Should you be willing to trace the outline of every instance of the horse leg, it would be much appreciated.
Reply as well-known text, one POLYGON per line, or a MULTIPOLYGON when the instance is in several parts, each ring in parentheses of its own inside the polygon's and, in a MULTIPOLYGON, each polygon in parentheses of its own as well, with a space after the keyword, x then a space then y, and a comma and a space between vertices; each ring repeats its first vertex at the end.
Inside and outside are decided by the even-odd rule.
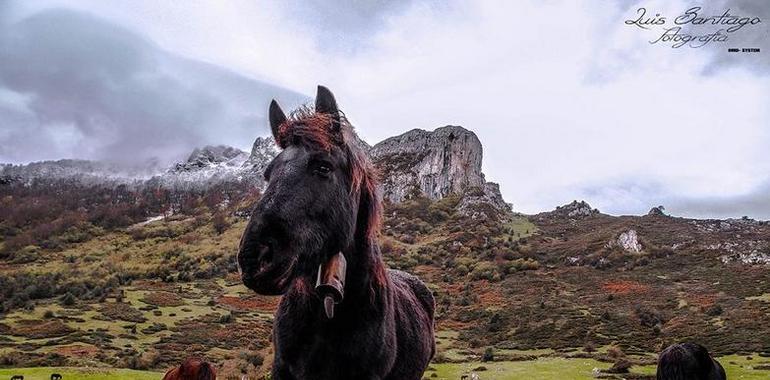
POLYGON ((288 367, 284 365, 277 360, 273 365, 271 373, 271 380, 296 380, 296 378, 289 372, 288 367))

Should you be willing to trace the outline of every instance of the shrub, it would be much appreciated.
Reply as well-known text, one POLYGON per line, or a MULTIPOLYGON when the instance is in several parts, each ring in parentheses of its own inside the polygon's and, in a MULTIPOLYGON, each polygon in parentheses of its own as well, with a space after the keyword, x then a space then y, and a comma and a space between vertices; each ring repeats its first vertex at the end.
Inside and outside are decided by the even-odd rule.
POLYGON ((231 225, 224 214, 225 213, 219 212, 214 215, 212 219, 212 225, 217 234, 221 234, 227 230, 231 225))
POLYGON ((721 306, 717 304, 715 304, 708 307, 705 311, 705 313, 709 316, 713 317, 721 315, 723 312, 723 310, 721 306))
POLYGON ((622 373, 628 373, 632 365, 630 361, 628 359, 624 358, 620 358, 614 363, 612 367, 607 370, 608 373, 613 373, 617 374, 622 373))
POLYGON ((622 349, 617 346, 613 346, 608 349, 607 353, 610 358, 617 359, 623 358, 626 356, 622 349))
POLYGON ((482 362, 485 362, 494 361, 494 352, 492 347, 487 347, 489 348, 486 348, 481 358, 482 362))
POLYGON ((224 324, 226 324, 231 323, 235 321, 235 317, 233 313, 231 312, 220 316, 219 321, 219 323, 224 324))
POLYGON ((64 306, 71 306, 75 304, 76 300, 73 294, 69 292, 68 291, 61 299, 61 304, 64 306))
POLYGON ((243 351, 240 355, 241 358, 255 367, 259 368, 264 362, 264 358, 262 354, 256 351, 248 352, 250 351, 243 351))
POLYGON ((495 278, 496 271, 496 267, 493 263, 484 261, 477 264, 471 273, 471 279, 476 280, 485 279, 491 281, 495 278))

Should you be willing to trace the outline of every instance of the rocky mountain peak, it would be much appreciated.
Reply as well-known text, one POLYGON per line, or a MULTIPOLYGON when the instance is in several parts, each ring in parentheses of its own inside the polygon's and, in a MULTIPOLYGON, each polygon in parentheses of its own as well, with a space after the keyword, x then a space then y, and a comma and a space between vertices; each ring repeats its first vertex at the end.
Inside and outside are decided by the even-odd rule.
POLYGON ((258 137, 255 141, 252 147, 251 152, 247 160, 242 165, 244 169, 252 170, 253 171, 260 175, 263 173, 267 166, 272 160, 275 157, 279 154, 279 150, 272 137, 258 137))
POLYGON ((392 202, 397 203, 419 194, 432 199, 440 199, 452 194, 460 194, 464 197, 460 205, 460 211, 468 215, 481 217, 488 216, 490 212, 510 210, 510 206, 505 203, 496 184, 487 183, 481 170, 483 151, 481 142, 474 133, 460 126, 449 125, 430 131, 415 129, 394 137, 389 138, 373 146, 368 152, 375 164, 382 172, 382 187, 384 197, 392 202))
POLYGON ((389 138, 372 147, 370 154, 375 163, 383 172, 383 188, 385 197, 394 202, 399 202, 410 197, 414 193, 421 193, 432 199, 439 199, 454 193, 461 193, 472 187, 482 188, 485 182, 481 169, 482 157, 482 144, 474 133, 458 126, 447 126, 431 131, 414 129, 401 135, 389 138))
POLYGON ((233 147, 222 145, 213 146, 209 145, 202 148, 195 148, 188 158, 185 162, 175 164, 171 171, 187 171, 204 169, 213 166, 240 166, 245 162, 248 157, 247 153, 239 149, 233 147))

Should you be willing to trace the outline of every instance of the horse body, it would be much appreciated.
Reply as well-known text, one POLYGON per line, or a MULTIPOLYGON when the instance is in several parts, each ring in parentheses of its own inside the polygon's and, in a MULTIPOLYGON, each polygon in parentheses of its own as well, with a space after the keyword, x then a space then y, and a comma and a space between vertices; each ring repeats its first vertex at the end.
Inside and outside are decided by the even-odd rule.
POLYGON ((334 318, 327 321, 319 299, 313 294, 299 294, 310 284, 306 283, 294 286, 283 298, 276 316, 274 331, 275 357, 273 379, 420 379, 434 353, 433 326, 434 302, 432 294, 417 278, 401 271, 388 270, 388 285, 374 296, 374 301, 367 299, 346 298, 338 307, 334 318))
POLYGON ((244 284, 260 294, 283 294, 272 329, 275 352, 272 374, 274 380, 311 379, 340 379, 419 380, 434 354, 433 322, 435 302, 429 289, 417 278, 406 273, 385 268, 376 240, 381 212, 381 204, 371 163, 357 143, 351 127, 341 117, 331 92, 320 86, 314 112, 304 110, 288 120, 274 101, 270 106, 270 122, 276 142, 283 150, 266 169, 267 188, 252 214, 241 241, 238 262, 244 284), (319 273, 330 273, 332 258, 342 255, 347 269, 340 269, 333 305, 324 303, 330 300, 319 273))

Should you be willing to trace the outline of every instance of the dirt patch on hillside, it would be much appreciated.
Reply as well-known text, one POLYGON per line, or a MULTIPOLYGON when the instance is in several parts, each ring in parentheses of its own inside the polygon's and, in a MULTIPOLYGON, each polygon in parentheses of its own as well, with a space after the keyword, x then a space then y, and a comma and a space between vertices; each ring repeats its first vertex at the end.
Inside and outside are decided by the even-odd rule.
POLYGON ((67 335, 76 331, 59 320, 48 320, 44 321, 36 320, 22 320, 17 322, 17 324, 11 331, 12 335, 21 336, 33 339, 57 337, 67 335))
POLYGON ((612 281, 606 282, 601 287, 608 293, 617 295, 622 294, 631 294, 644 293, 649 291, 650 287, 647 285, 632 281, 612 281))
POLYGON ((111 319, 123 320, 124 321, 141 323, 146 321, 146 319, 140 311, 135 309, 126 303, 107 303, 102 306, 99 311, 105 316, 111 319))
POLYGON ((254 296, 244 297, 228 296, 224 295, 216 298, 216 303, 222 305, 231 310, 238 311, 255 311, 276 312, 280 298, 276 297, 254 296))
POLYGON ((56 351, 60 354, 67 356, 82 358, 92 358, 96 356, 99 352, 98 348, 93 346, 77 345, 72 345, 70 346, 65 346, 57 347, 56 351))
POLYGON ((162 291, 156 292, 148 292, 145 296, 139 300, 145 303, 162 307, 170 307, 186 305, 182 297, 176 294, 168 292, 162 291))

